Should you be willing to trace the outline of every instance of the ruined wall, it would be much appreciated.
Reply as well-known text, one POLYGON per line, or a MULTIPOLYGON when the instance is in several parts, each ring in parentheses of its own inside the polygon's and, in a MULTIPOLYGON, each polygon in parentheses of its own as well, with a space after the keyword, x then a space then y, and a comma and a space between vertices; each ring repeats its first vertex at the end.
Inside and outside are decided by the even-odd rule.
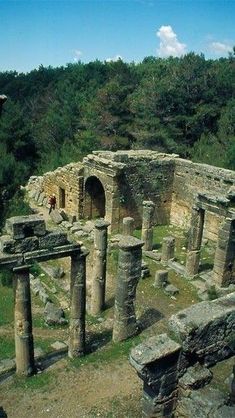
POLYGON ((171 204, 172 190, 174 171, 174 158, 166 154, 161 154, 151 151, 134 151, 126 153, 125 167, 119 180, 120 198, 120 218, 127 216, 133 217, 135 221, 135 227, 141 227, 142 221, 142 213, 143 209, 142 205, 144 200, 151 200, 155 204, 154 221, 155 224, 164 224, 169 223, 171 204))
POLYGON ((57 202, 57 208, 62 208, 69 214, 74 215, 80 219, 82 216, 83 190, 83 167, 81 163, 72 163, 62 167, 58 167, 55 171, 46 173, 41 177, 33 177, 27 188, 32 192, 39 193, 36 199, 40 204, 46 205, 48 201, 48 197, 52 194, 55 194, 57 202))
POLYGON ((119 230, 120 218, 120 201, 119 178, 120 172, 123 168, 123 164, 109 159, 109 155, 113 155, 113 153, 99 152, 95 152, 89 155, 83 160, 84 166, 84 196, 85 200, 84 204, 85 212, 84 214, 86 218, 87 213, 86 202, 86 181, 93 176, 97 178, 101 183, 103 187, 105 195, 105 218, 111 225, 110 229, 112 232, 116 232, 119 230))
MULTIPOLYGON (((231 187, 235 185, 235 172, 228 170, 203 164, 198 164, 182 159, 175 159, 175 172, 173 186, 172 202, 170 218, 171 223, 185 228, 189 227, 191 208, 197 194, 201 192, 219 195, 226 195, 231 187)), ((204 237, 216 241, 218 229, 222 219, 219 215, 206 211, 205 216, 204 233, 204 237)))
MULTIPOLYGON (((172 417, 173 412, 176 407, 178 396, 179 378, 183 376, 189 367, 195 366, 199 364, 209 367, 221 361, 234 355, 235 341, 234 335, 235 315, 235 293, 226 296, 213 301, 201 302, 183 310, 172 316, 168 323, 171 333, 171 339, 165 334, 151 337, 131 350, 130 357, 130 362, 137 372, 139 376, 143 381, 143 401, 142 405, 143 417, 172 417)), ((204 382, 209 382, 210 379, 204 382)))

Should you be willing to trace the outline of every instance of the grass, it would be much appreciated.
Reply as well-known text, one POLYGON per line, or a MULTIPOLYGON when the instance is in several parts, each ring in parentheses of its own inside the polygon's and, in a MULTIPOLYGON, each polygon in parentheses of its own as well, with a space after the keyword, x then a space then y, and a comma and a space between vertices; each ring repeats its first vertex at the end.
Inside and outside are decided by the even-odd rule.
POLYGON ((127 358, 130 352, 131 348, 137 345, 141 342, 141 338, 139 335, 132 338, 122 342, 118 343, 111 342, 101 349, 98 350, 83 357, 70 360, 72 366, 78 368, 84 365, 96 363, 97 365, 101 363, 109 363, 121 358, 127 358))
POLYGON ((51 348, 51 344, 55 342, 55 338, 45 338, 38 337, 34 338, 34 346, 37 347, 41 348, 44 352, 49 353, 54 351, 52 347, 51 348))
POLYGON ((55 374, 51 371, 42 372, 44 373, 34 375, 29 378, 30 377, 21 377, 16 375, 14 376, 13 387, 17 388, 17 390, 19 389, 32 391, 39 390, 44 391, 42 392, 47 392, 48 388, 48 386, 56 383, 56 378, 55 374))
POLYGON ((0 360, 9 358, 13 358, 15 355, 15 344, 14 339, 13 337, 3 336, 5 337, 0 336, 0 360))
POLYGON ((13 307, 14 301, 13 288, 11 287, 4 286, 0 283, 0 305, 1 309, 0 322, 0 326, 12 324, 14 319, 14 314, 13 307))

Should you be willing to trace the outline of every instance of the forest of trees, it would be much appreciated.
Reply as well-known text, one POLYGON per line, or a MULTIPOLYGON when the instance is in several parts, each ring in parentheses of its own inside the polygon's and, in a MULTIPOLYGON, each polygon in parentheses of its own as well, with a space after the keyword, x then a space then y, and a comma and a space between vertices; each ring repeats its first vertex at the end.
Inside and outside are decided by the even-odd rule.
POLYGON ((0 120, 0 219, 12 213, 11 206, 20 207, 20 185, 25 183, 30 175, 43 173, 70 162, 81 160, 83 156, 95 149, 113 150, 126 149, 149 149, 177 153, 182 157, 235 170, 235 51, 227 57, 216 60, 206 60, 203 55, 188 54, 181 58, 162 58, 147 57, 141 63, 107 62, 96 61, 85 64, 80 62, 57 68, 42 66, 26 74, 12 71, 0 73, 0 93, 8 96, 0 120))

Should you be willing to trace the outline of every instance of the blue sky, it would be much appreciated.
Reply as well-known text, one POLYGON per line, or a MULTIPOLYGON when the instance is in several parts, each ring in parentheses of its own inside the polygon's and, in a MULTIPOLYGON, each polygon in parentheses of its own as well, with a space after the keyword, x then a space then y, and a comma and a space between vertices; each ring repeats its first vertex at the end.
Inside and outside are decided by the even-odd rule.
POLYGON ((204 53, 207 58, 217 58, 221 56, 227 56, 235 42, 235 0, 106 0, 0 0, 0 71, 13 70, 27 72, 41 64, 57 66, 78 60, 85 62, 96 60, 117 59, 118 55, 125 61, 140 61, 146 56, 179 56, 188 52, 204 53))

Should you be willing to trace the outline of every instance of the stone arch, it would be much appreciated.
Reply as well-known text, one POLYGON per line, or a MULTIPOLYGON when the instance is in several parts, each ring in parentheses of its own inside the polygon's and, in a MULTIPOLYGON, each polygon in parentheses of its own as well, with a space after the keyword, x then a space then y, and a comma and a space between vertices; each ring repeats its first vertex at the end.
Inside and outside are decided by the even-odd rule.
POLYGON ((88 219, 101 218, 105 218, 105 207, 106 203, 105 192, 103 185, 97 176, 91 176, 86 179, 84 189, 85 193, 84 210, 84 217, 88 219))

